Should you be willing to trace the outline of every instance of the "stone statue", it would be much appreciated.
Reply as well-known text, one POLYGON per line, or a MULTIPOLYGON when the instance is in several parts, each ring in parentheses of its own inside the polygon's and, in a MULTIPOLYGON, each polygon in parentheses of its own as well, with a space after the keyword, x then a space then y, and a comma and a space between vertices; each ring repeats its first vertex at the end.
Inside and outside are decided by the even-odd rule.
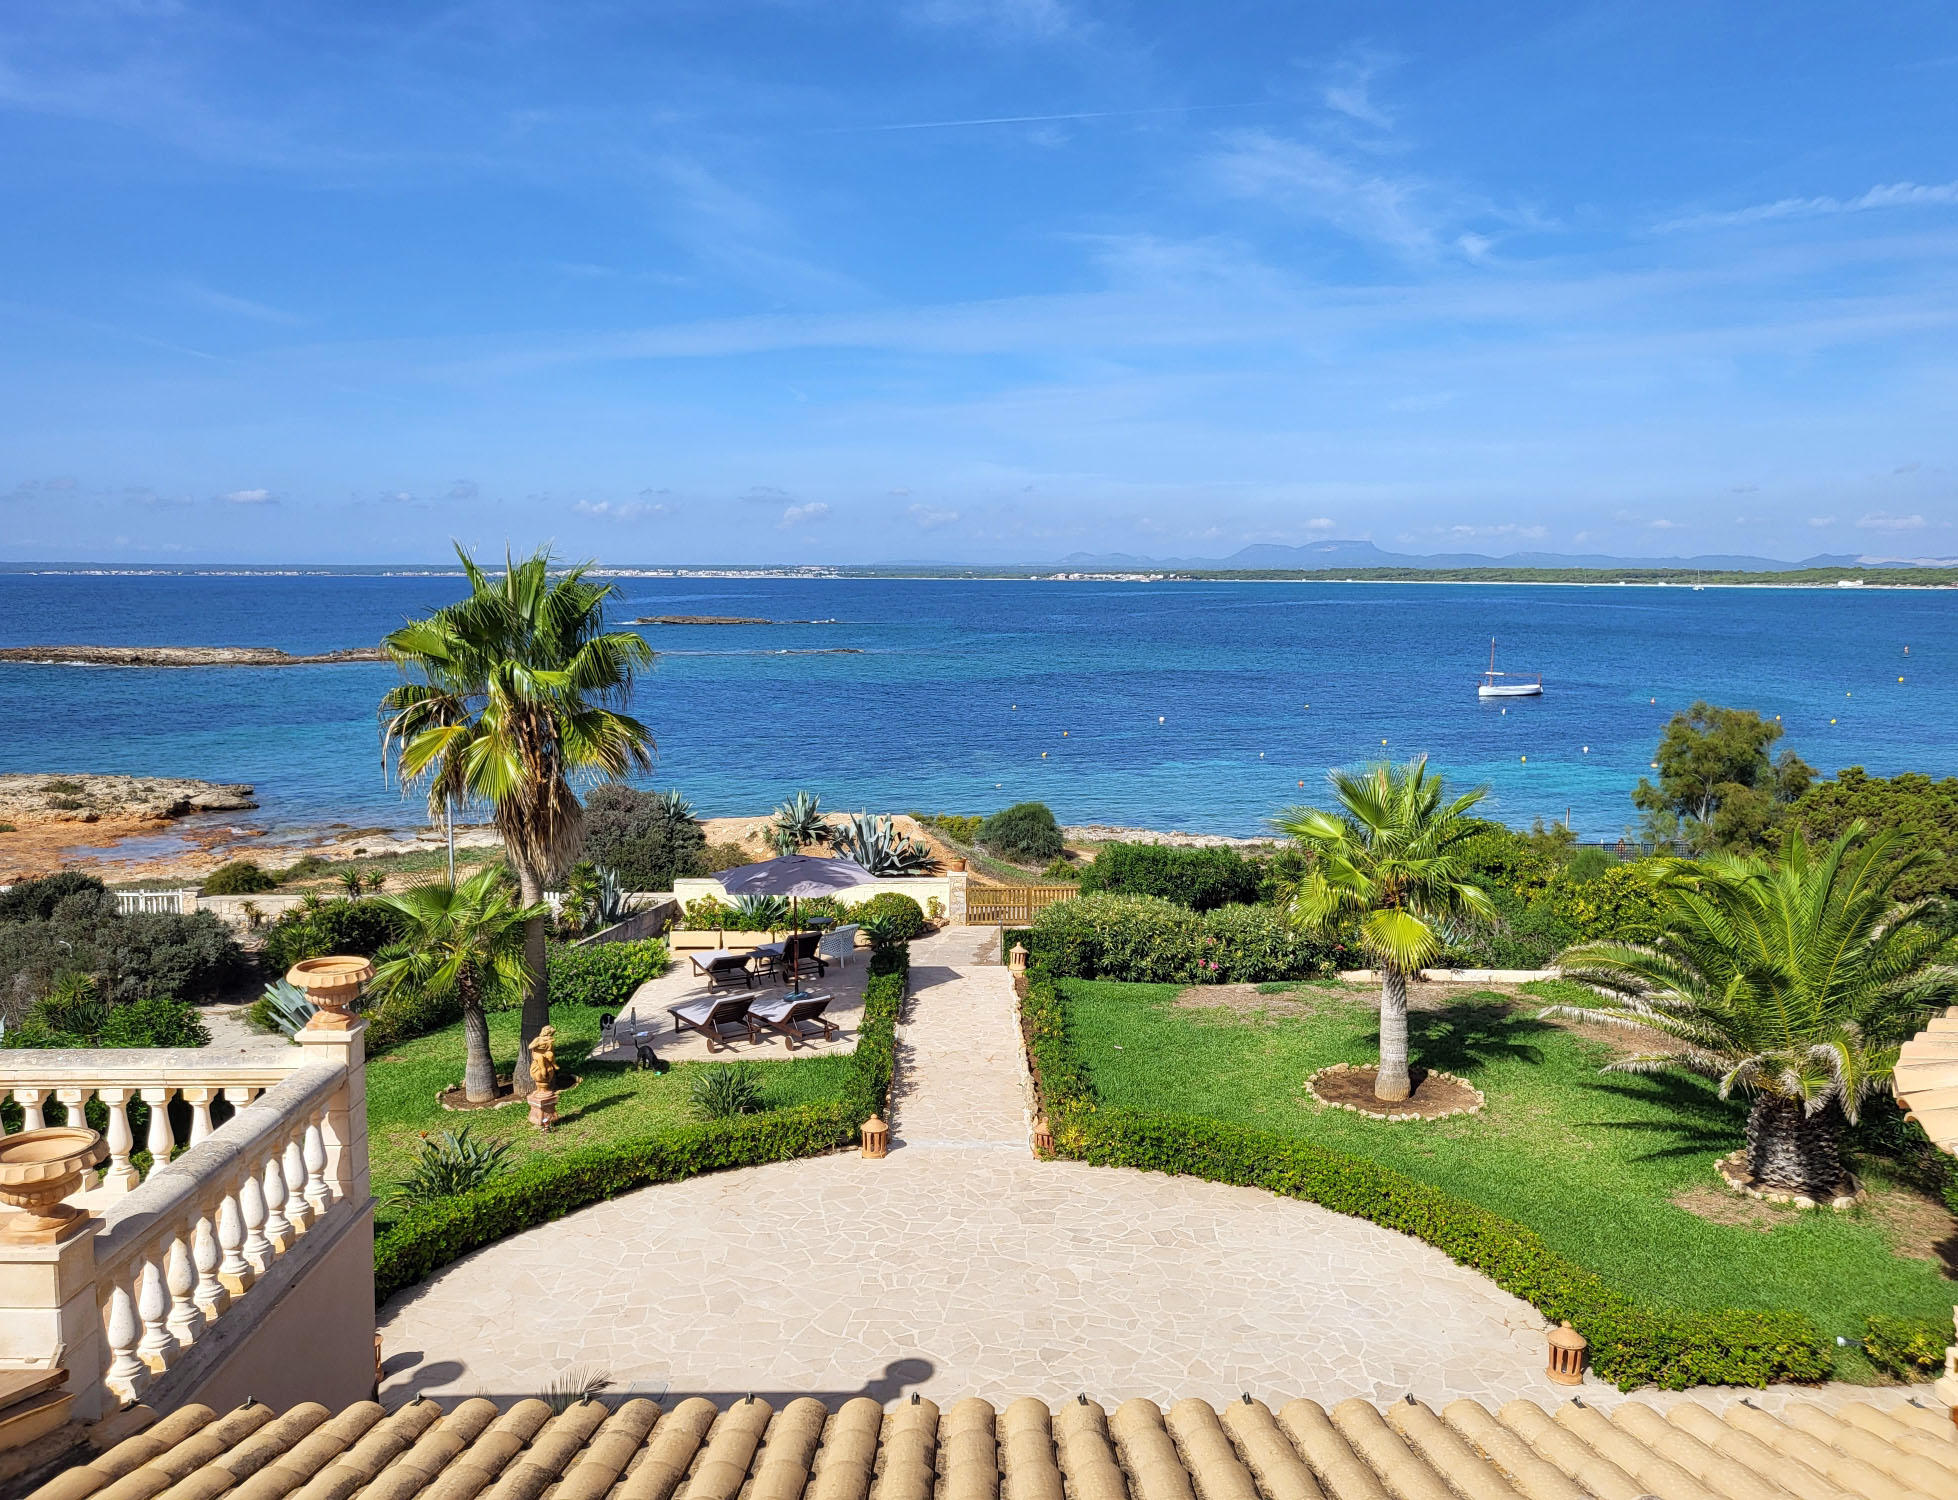
POLYGON ((553 1090, 556 1076, 554 1028, 547 1023, 528 1047, 531 1061, 532 1094, 548 1093, 553 1090))

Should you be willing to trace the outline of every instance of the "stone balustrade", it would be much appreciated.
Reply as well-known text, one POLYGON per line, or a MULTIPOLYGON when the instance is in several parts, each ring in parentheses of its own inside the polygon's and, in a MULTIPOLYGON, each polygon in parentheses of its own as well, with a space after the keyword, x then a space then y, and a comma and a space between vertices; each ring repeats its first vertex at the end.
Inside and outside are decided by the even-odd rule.
MULTIPOLYGON (((364 1101, 364 1022, 344 1030, 308 1027, 287 1059, 249 1064, 214 1062, 197 1049, 0 1052, 0 1093, 19 1104, 24 1131, 64 1122, 81 1126, 93 1100, 109 1156, 98 1182, 83 1181, 68 1201, 89 1213, 80 1231, 51 1238, 9 1233, 10 1214, 0 1211, 0 1372, 66 1367, 76 1416, 86 1421, 137 1399, 161 1409, 204 1394, 213 1374, 252 1337, 254 1329, 323 1258, 370 1260, 371 1222, 364 1101), (142 1141, 131 1132, 130 1106, 139 1099, 150 1107, 142 1141)), ((371 1340, 371 1309, 319 1306, 307 1313, 312 1323, 366 1319, 371 1340)))

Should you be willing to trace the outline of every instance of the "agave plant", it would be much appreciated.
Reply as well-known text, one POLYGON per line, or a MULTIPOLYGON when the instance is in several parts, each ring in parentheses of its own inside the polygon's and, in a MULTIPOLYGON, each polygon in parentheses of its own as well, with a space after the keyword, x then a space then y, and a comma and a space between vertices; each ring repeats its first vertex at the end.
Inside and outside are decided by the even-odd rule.
POLYGON ((897 830, 891 819, 862 813, 849 815, 842 827, 832 830, 831 838, 835 849, 876 876, 901 876, 930 874, 939 868, 939 862, 928 846, 919 843, 897 830))
POLYGON ((778 929, 787 925, 791 915, 790 902, 784 897, 768 895, 744 895, 733 903, 733 923, 748 931, 766 931, 778 929))
POLYGON ((309 1023, 318 1008, 305 991, 282 979, 266 986, 263 996, 266 1007, 265 1017, 278 1032, 290 1038, 309 1023))
POLYGON ((406 1206, 424 1205, 462 1194, 484 1184, 501 1170, 511 1148, 509 1143, 472 1140, 468 1125, 457 1131, 443 1131, 439 1137, 423 1137, 416 1160, 394 1196, 406 1206))
POLYGON ((694 808, 690 801, 676 788, 662 791, 654 791, 650 794, 654 800, 653 809, 659 816, 673 823, 686 823, 694 820, 694 808))
POLYGON ((759 1080, 754 1070, 744 1062, 710 1066, 695 1073, 690 1084, 690 1100, 696 1112, 706 1119, 718 1120, 762 1112, 764 1108, 759 1080))
POLYGON ((768 831, 778 855, 793 855, 804 847, 829 842, 832 832, 820 807, 820 796, 804 791, 799 791, 776 808, 768 831))

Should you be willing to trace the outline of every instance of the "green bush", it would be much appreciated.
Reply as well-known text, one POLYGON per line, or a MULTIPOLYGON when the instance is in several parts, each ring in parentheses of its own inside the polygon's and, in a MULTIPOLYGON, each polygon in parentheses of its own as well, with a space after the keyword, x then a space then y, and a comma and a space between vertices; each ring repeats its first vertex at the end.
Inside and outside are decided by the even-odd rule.
POLYGON ((0 924, 51 920, 56 908, 69 897, 76 895, 100 896, 107 888, 99 878, 76 871, 63 871, 51 876, 16 882, 0 895, 0 924))
POLYGON ((201 893, 209 896, 258 894, 276 889, 279 883, 278 878, 262 869, 256 862, 240 859, 221 865, 207 876, 201 886, 201 893))
POLYGON ((696 1113, 704 1120, 724 1120, 761 1113, 764 1107, 761 1084, 753 1069, 743 1062, 710 1065, 692 1073, 689 1084, 689 1099, 696 1113))
POLYGON ((419 991, 403 991, 368 1013, 369 1026, 365 1044, 370 1057, 399 1044, 458 1023, 463 1015, 459 994, 433 996, 419 991))
POLYGON ((721 929, 731 926, 734 913, 733 905, 712 896, 702 896, 683 905, 679 927, 684 930, 697 931, 721 929))
POLYGON ((1297 928, 1279 911, 1269 906, 1233 905, 1201 913, 1157 896, 1086 896, 1045 907, 1037 916, 1026 942, 1030 963, 1057 977, 1098 978, 1133 982, 1192 983, 1248 983, 1308 978, 1334 969, 1343 952, 1338 945, 1297 928))
POLYGON ((1200 912, 1234 903, 1251 903, 1259 899, 1260 863, 1247 859, 1230 847, 1183 847, 1135 843, 1118 843, 1103 846, 1080 876, 1081 894, 1123 894, 1161 897, 1200 912))
POLYGON ((606 784, 592 790, 585 801, 583 858, 615 871, 626 891, 672 891, 675 879, 707 874, 705 830, 678 796, 641 790, 620 784, 606 784))
POLYGON ((35 1003, 52 994, 64 974, 90 976, 102 1000, 114 1007, 152 998, 191 1003, 222 997, 246 979, 250 965, 227 927, 211 913, 122 915, 100 881, 72 872, 18 884, 0 896, 0 1012, 11 1025, 20 1022, 35 1003))
POLYGON ((551 1004, 575 1004, 615 1012, 621 1009, 641 984, 666 972, 671 962, 667 945, 661 938, 584 946, 552 945, 546 953, 551 1004))
POLYGON ((739 868, 756 861, 754 854, 743 844, 723 841, 708 845, 704 850, 702 860, 703 872, 708 875, 718 875, 727 870, 739 868))
POLYGON ((1200 1118, 1120 1109, 1101 1104, 1069 1038, 1065 1001, 1050 976, 1038 972, 1030 979, 1022 1013, 1039 1097, 1054 1134, 1058 1154, 1086 1162, 1184 1174, 1310 1201, 1418 1238, 1534 1305, 1551 1320, 1568 1319, 1588 1339, 1594 1371, 1626 1390, 1647 1384, 1675 1390, 1701 1384, 1763 1385, 1779 1381, 1824 1380, 1833 1369, 1829 1346, 1808 1318, 1796 1313, 1739 1309, 1685 1310, 1643 1306, 1614 1291, 1604 1279, 1551 1250, 1532 1230, 1375 1163, 1280 1134, 1200 1118))
POLYGON ((20 1021, 7 1027, 0 1048, 192 1048, 207 1045, 211 1036, 195 1007, 171 998, 150 998, 112 1006, 102 1005, 92 1014, 84 1014, 79 1007, 61 1005, 52 999, 39 1003, 20 1021))
POLYGON ((1058 825, 1050 809, 1041 802, 1022 802, 995 813, 985 819, 979 831, 978 841, 997 855, 1027 865, 1041 865, 1063 854, 1064 846, 1058 825))
POLYGON ((1915 1382, 1932 1378, 1943 1371, 1946 1349, 1953 1335, 1950 1320, 1918 1319, 1877 1315, 1867 1318, 1863 1343, 1865 1354, 1878 1369, 1904 1380, 1915 1382))
POLYGON ((377 1237, 375 1247, 375 1296, 378 1303, 476 1248, 642 1186, 685 1179, 706 1172, 800 1158, 855 1144, 863 1120, 887 1112, 895 1050, 894 1027, 908 985, 908 956, 902 949, 871 956, 851 1073, 841 1101, 663 1130, 642 1138, 538 1157, 471 1192, 408 1212, 377 1237))
POLYGON ((303 959, 344 953, 370 957, 403 934, 402 918, 391 909, 376 902, 338 898, 319 903, 314 909, 298 907, 284 913, 266 929, 261 959, 275 977, 284 975, 293 964, 303 959))
POLYGON ((954 842, 969 845, 977 842, 985 819, 978 815, 927 814, 914 811, 909 815, 918 823, 941 833, 954 842))
POLYGON ((926 921, 923 909, 915 899, 902 893, 886 891, 849 908, 849 916, 859 923, 889 918, 891 940, 898 943, 907 943, 925 932, 926 921))

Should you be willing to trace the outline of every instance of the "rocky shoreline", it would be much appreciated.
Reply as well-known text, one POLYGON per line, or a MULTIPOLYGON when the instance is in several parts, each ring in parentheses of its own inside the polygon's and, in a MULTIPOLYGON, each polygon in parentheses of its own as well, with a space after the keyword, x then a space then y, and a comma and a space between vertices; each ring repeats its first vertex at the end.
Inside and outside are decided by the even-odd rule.
POLYGON ((200 780, 85 773, 0 773, 0 821, 20 827, 57 823, 162 823, 199 813, 255 810, 252 785, 214 783, 200 780))
POLYGON ((1196 834, 1177 831, 1166 832, 1108 825, 1076 825, 1061 827, 1062 838, 1071 843, 1096 844, 1119 842, 1200 848, 1207 847, 1256 848, 1283 842, 1275 835, 1260 837, 1244 837, 1196 834))
POLYGON ((323 653, 294 655, 273 647, 98 646, 77 645, 0 647, 0 662, 45 665, 74 665, 120 667, 197 667, 220 666, 274 667, 383 661, 387 658, 379 646, 353 648, 323 653))

